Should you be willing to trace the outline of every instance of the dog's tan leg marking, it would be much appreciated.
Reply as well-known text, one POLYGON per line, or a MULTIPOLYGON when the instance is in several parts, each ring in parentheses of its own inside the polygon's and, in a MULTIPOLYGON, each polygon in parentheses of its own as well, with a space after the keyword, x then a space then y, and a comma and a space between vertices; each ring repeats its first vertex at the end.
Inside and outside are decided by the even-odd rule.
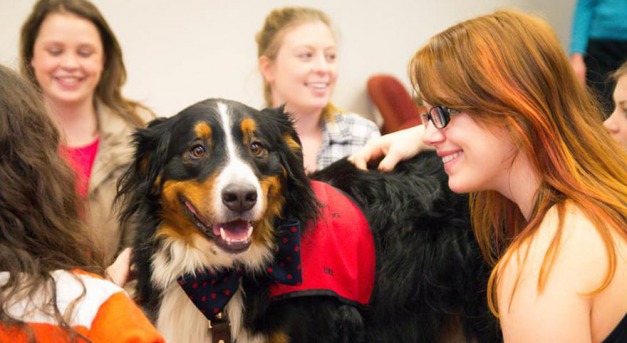
MULTIPOLYGON (((455 316, 444 323, 441 330, 442 334, 439 339, 437 343, 467 343, 460 320, 459 316, 455 316)), ((475 338, 469 343, 477 343, 475 338)))
POLYGON ((290 342, 289 338, 284 331, 277 331, 272 333, 271 333, 268 339, 268 343, 288 343, 290 342))

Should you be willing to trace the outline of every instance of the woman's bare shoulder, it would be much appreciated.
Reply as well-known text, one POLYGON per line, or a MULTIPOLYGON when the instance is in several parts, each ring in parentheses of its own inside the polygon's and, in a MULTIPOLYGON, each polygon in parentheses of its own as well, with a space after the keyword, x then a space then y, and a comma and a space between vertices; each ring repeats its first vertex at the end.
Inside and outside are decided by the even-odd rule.
POLYGON ((523 246, 529 249, 529 257, 530 267, 539 272, 543 268, 548 271, 547 288, 556 283, 564 282, 583 293, 587 293, 598 287, 605 274, 608 263, 607 258, 607 247, 599 230, 583 211, 577 206, 570 204, 564 205, 561 221, 559 209, 555 206, 547 212, 536 232, 523 246))
POLYGON ((590 337, 590 313, 592 306, 592 298, 588 295, 600 286, 607 271, 607 256, 602 238, 593 224, 581 210, 567 205, 561 221, 556 207, 548 211, 536 231, 515 250, 509 251, 507 262, 501 266, 497 288, 499 310, 504 334, 507 340, 515 342, 545 342, 554 341, 583 342, 580 337, 590 337), (530 331, 530 326, 537 329, 530 331))

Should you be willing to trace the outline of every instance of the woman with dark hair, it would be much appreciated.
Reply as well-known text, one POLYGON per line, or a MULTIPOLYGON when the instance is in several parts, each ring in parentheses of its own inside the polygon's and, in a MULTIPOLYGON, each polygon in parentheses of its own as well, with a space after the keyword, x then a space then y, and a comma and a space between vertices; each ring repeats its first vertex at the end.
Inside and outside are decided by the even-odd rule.
POLYGON ((21 29, 20 52, 20 71, 42 92, 46 108, 62 135, 61 153, 66 157, 77 176, 76 185, 80 195, 88 204, 86 216, 96 242, 102 247, 106 264, 111 262, 123 247, 130 244, 132 232, 121 232, 112 207, 116 191, 116 182, 128 163, 131 154, 130 135, 134 130, 154 118, 154 114, 138 103, 124 98, 121 93, 121 89, 126 80, 126 72, 119 43, 109 26, 97 8, 87 0, 39 0, 21 29))
POLYGON ((392 152, 395 160, 415 154, 420 140, 437 150, 449 178, 448 185, 454 192, 471 194, 471 213, 474 230, 486 259, 495 264, 488 286, 490 306, 499 317, 505 342, 627 342, 627 160, 626 152, 602 127, 602 112, 594 97, 579 83, 559 42, 548 23, 536 17, 510 11, 500 11, 468 20, 447 29, 433 37, 415 54, 410 64, 410 78, 415 89, 429 111, 422 116, 424 128, 408 130, 374 143, 352 159, 360 165, 383 152, 392 152))
POLYGON ((74 189, 74 173, 59 154, 60 134, 47 114, 36 91, 23 79, 7 67, 0 66, 0 177, 2 183, 0 190, 0 342, 163 342, 161 337, 143 314, 122 289, 102 278, 103 270, 102 255, 84 225, 80 198, 74 189))

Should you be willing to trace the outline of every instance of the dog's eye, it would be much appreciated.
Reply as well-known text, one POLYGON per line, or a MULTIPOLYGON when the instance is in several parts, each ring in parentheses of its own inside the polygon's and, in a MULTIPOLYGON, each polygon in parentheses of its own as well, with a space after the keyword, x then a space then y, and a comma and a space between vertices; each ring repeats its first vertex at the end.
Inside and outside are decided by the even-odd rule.
POLYGON ((190 152, 193 158, 200 158, 204 156, 206 151, 204 147, 201 145, 196 145, 191 148, 190 152))
POLYGON ((251 152, 256 156, 260 156, 264 155, 266 151, 264 147, 261 143, 257 142, 252 142, 250 146, 251 152))

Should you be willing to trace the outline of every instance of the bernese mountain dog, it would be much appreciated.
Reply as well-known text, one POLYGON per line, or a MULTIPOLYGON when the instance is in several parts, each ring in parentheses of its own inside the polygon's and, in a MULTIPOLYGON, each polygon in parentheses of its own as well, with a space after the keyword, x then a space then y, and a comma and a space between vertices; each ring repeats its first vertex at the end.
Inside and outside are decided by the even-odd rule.
POLYGON ((232 100, 209 99, 190 106, 171 118, 158 118, 133 134, 134 159, 118 185, 121 224, 135 231, 133 259, 137 279, 136 300, 170 343, 209 342, 499 342, 498 324, 487 309, 485 288, 490 270, 482 258, 470 226, 467 197, 450 192, 440 158, 428 151, 400 164, 392 173, 357 170, 346 158, 310 176, 305 173, 301 145, 289 115, 282 108, 257 110, 232 100))

